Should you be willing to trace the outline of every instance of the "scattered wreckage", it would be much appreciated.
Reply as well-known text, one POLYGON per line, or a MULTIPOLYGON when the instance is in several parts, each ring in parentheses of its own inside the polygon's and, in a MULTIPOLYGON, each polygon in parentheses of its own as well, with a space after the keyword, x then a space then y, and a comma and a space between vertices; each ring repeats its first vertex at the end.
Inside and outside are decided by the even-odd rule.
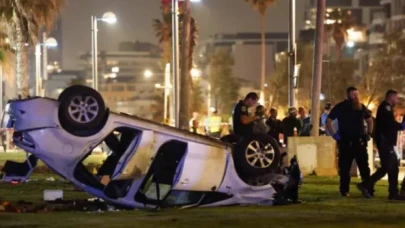
POLYGON ((57 100, 48 98, 36 97, 10 101, 3 116, 8 128, 14 128, 13 141, 15 145, 25 150, 27 154, 27 160, 23 163, 7 161, 2 171, 4 182, 19 181, 26 181, 36 165, 38 159, 42 160, 49 168, 62 177, 70 181, 77 187, 107 202, 131 208, 201 207, 232 205, 261 204, 269 205, 288 202, 298 202, 298 191, 301 175, 297 161, 294 157, 288 167, 281 164, 282 157, 277 142, 268 135, 253 135, 247 138, 239 138, 235 136, 228 136, 219 140, 160 124, 123 113, 115 113, 107 109, 103 99, 97 91, 85 86, 75 85, 64 90, 57 100), (100 143, 105 143, 111 151, 95 175, 82 163, 100 143))

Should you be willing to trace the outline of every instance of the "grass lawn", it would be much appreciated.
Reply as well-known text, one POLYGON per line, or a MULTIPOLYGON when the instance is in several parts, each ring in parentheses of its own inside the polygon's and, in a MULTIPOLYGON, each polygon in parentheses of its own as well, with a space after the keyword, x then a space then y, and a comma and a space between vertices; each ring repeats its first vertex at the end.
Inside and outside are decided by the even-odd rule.
MULTIPOLYGON (((0 153, 0 166, 3 166, 4 164, 7 160, 11 160, 21 162, 26 160, 26 153, 24 152, 11 152, 9 153, 0 153)), ((101 154, 93 154, 88 157, 84 162, 85 164, 92 163, 98 164, 99 163, 105 158, 105 154, 103 154, 99 153, 101 154)), ((38 162, 38 166, 40 166, 44 165, 41 160, 38 162)))
MULTIPOLYGON (((301 205, 281 206, 249 206, 179 210, 181 209, 164 210, 157 212, 145 211, 107 212, 103 213, 65 212, 53 212, 45 214, 10 214, 0 213, 0 227, 115 227, 232 227, 312 227, 359 227, 405 227, 405 203, 395 203, 386 201, 387 189, 387 182, 382 182, 378 185, 375 199, 370 200, 362 199, 353 185, 352 196, 346 199, 339 197, 337 189, 337 178, 306 177, 301 192, 301 198, 307 202, 301 205)), ((70 185, 60 181, 48 182, 44 179, 50 176, 33 175, 32 179, 38 180, 15 186, 7 184, 0 184, 0 195, 3 200, 13 201, 24 200, 39 203, 44 189, 64 189, 65 199, 84 199, 90 197, 86 193, 74 191, 70 185)))

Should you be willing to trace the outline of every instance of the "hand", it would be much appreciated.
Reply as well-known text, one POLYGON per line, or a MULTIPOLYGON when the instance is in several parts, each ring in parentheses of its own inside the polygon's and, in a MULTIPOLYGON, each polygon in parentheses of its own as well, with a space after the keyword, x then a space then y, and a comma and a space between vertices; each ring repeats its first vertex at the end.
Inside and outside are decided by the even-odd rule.
POLYGON ((371 140, 372 136, 371 138, 371 133, 368 133, 365 137, 365 139, 367 142, 371 140))
POLYGON ((339 133, 336 133, 333 135, 332 136, 335 141, 339 141, 341 139, 339 133))

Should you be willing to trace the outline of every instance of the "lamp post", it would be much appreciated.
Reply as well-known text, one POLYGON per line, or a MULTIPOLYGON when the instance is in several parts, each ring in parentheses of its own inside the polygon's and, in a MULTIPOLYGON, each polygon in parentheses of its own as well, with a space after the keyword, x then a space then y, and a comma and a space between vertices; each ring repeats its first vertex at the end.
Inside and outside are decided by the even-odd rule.
POLYGON ((311 132, 311 136, 319 136, 319 129, 320 107, 321 81, 322 79, 322 61, 324 30, 324 18, 326 9, 326 0, 317 0, 317 9, 316 28, 315 45, 313 67, 312 92, 311 96, 312 100, 311 109, 311 123, 313 127, 311 132))
POLYGON ((44 32, 43 37, 44 38, 43 43, 40 43, 36 44, 35 50, 36 64, 36 96, 44 96, 43 91, 44 93, 43 86, 43 80, 47 80, 48 79, 47 64, 48 66, 47 49, 50 48, 57 47, 58 43, 57 43, 56 39, 52 38, 53 37, 47 38, 46 33, 45 34, 44 32), (43 61, 42 66, 43 64, 42 74, 42 78, 41 75, 41 54, 43 55, 43 61), (43 53, 41 53, 41 46, 43 47, 43 53))
POLYGON ((107 23, 110 24, 114 24, 117 20, 116 16, 114 13, 110 12, 105 12, 101 18, 99 18, 95 16, 91 16, 91 23, 92 31, 91 29, 92 35, 92 84, 94 89, 98 91, 98 62, 97 37, 98 27, 97 25, 98 21, 102 21, 107 23))
POLYGON ((295 85, 294 81, 295 77, 295 64, 297 63, 296 44, 296 33, 295 29, 296 29, 295 23, 296 5, 296 1, 294 0, 289 0, 289 38, 288 53, 289 51, 288 60, 288 94, 288 103, 290 107, 294 107, 295 105, 295 85))

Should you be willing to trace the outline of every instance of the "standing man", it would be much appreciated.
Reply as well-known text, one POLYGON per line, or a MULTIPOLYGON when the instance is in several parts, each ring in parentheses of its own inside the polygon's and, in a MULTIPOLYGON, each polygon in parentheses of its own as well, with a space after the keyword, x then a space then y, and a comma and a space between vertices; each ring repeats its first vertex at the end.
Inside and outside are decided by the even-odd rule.
POLYGON ((273 108, 271 108, 270 111, 270 116, 266 122, 269 128, 269 130, 268 134, 274 138, 279 144, 280 142, 280 141, 279 137, 283 130, 281 120, 277 119, 278 114, 277 109, 273 108))
POLYGON ((332 108, 332 107, 331 103, 327 102, 329 103, 326 103, 324 109, 324 113, 321 115, 320 120, 321 132, 326 135, 328 136, 332 136, 331 135, 327 130, 326 125, 326 121, 329 114, 332 108))
POLYGON ((297 109, 294 107, 290 107, 288 113, 289 111, 289 115, 285 118, 284 118, 282 122, 284 139, 284 142, 287 146, 288 141, 288 137, 296 136, 294 134, 295 130, 296 132, 300 132, 302 128, 301 124, 299 119, 297 119, 297 109))
MULTIPOLYGON (((396 149, 398 131, 401 131, 405 129, 405 121, 401 124, 395 120, 393 109, 398 102, 398 93, 393 90, 388 90, 385 99, 379 106, 377 110, 375 133, 375 137, 381 162, 381 167, 370 177, 370 181, 359 184, 358 187, 362 189, 366 188, 369 189, 373 189, 376 182, 388 174, 389 188, 389 200, 405 200, 405 196, 398 193, 399 158, 397 155, 397 147, 396 149)), ((405 188, 404 181, 401 188, 401 193, 404 193, 405 188)))
POLYGON ((248 112, 248 108, 252 107, 256 105, 259 99, 259 97, 256 93, 252 92, 251 92, 246 95, 246 96, 244 100, 240 100, 236 105, 234 108, 232 115, 233 125, 233 130, 236 135, 240 136, 244 136, 253 134, 253 122, 261 118, 257 116, 249 116, 248 112))
MULTIPOLYGON (((372 119, 366 107, 360 102, 358 90, 354 87, 349 87, 346 91, 347 99, 335 106, 331 111, 327 119, 327 130, 331 133, 333 138, 338 142, 338 163, 340 179, 340 192, 341 196, 349 196, 350 184, 350 172, 354 158, 355 159, 359 169, 361 177, 364 182, 368 181, 370 177, 370 170, 368 162, 367 145, 373 129, 373 124, 372 119), (339 132, 335 131, 332 123, 336 119, 338 122, 339 132), (365 131, 364 120, 366 120, 368 132, 365 131)), ((369 198, 371 197, 369 190, 365 188, 360 188, 364 197, 369 198)))
POLYGON ((189 122, 190 131, 194 133, 197 133, 199 125, 198 117, 198 113, 197 112, 193 112, 192 115, 192 117, 189 122))
POLYGON ((221 128, 222 120, 221 116, 218 115, 218 111, 216 110, 215 109, 212 113, 212 115, 207 118, 206 126, 206 130, 209 136, 212 137, 216 138, 220 138, 221 134, 221 128))

